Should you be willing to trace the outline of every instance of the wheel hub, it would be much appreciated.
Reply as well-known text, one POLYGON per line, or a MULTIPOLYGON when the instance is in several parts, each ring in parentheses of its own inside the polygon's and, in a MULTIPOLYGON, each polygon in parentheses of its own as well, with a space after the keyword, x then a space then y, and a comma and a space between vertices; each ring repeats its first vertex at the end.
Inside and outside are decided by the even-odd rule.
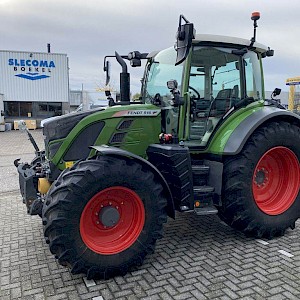
POLYGON ((255 175, 255 180, 254 180, 256 185, 259 187, 263 186, 267 183, 268 179, 267 174, 268 176, 268 171, 264 168, 260 168, 262 169, 258 169, 255 175))
POLYGON ((120 214, 117 208, 116 208, 112 206, 106 206, 101 209, 99 213, 99 220, 102 224, 104 227, 108 227, 108 228, 112 227, 116 225, 120 219, 120 214))

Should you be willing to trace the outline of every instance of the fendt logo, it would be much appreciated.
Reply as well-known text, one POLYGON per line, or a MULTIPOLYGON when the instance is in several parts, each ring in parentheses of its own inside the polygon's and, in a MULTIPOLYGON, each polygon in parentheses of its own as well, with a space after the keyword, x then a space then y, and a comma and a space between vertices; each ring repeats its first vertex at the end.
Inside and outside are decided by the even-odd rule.
POLYGON ((54 61, 30 59, 17 59, 11 58, 9 59, 8 60, 8 65, 13 67, 14 72, 15 72, 19 73, 14 75, 16 76, 24 79, 31 80, 38 80, 48 78, 50 77, 52 69, 56 67, 54 61))

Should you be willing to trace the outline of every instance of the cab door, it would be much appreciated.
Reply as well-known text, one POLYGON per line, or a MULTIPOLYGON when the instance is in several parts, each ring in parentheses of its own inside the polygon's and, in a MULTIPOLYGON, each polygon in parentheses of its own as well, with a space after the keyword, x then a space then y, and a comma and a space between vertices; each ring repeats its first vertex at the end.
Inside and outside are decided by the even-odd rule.
POLYGON ((206 146, 210 137, 214 131, 218 123, 234 104, 241 100, 241 93, 243 86, 243 80, 241 64, 242 60, 240 56, 231 53, 233 49, 229 48, 200 46, 194 48, 191 55, 188 89, 190 108, 186 115, 187 119, 185 129, 185 139, 187 144, 197 145, 202 147, 206 146))

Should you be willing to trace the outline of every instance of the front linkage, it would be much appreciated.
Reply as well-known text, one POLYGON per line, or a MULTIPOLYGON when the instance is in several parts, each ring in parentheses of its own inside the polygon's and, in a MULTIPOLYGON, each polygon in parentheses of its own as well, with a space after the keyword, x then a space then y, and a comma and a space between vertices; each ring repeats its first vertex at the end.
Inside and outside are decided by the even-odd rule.
POLYGON ((34 139, 29 131, 26 127, 25 121, 19 121, 19 129, 27 132, 30 141, 35 149, 36 156, 29 165, 26 161, 25 163, 20 163, 20 157, 14 161, 14 164, 17 168, 19 176, 19 181, 20 191, 23 199, 23 203, 26 204, 28 214, 33 215, 37 215, 41 216, 42 212, 43 202, 43 195, 46 193, 47 187, 50 184, 45 179, 49 173, 50 168, 48 163, 45 158, 45 151, 40 151, 34 139))

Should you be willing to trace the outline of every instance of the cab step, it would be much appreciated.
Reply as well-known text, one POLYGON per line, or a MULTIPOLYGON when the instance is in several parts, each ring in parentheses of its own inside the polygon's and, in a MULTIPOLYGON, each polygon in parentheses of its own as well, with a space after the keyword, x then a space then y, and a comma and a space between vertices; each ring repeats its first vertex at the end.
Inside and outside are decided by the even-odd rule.
POLYGON ((210 194, 214 192, 214 187, 209 186, 205 185, 203 186, 194 186, 193 191, 194 189, 194 195, 204 196, 208 194, 210 194))
POLYGON ((197 175, 208 175, 209 173, 209 166, 202 164, 196 165, 198 164, 194 164, 193 166, 192 164, 192 169, 193 173, 195 173, 197 175))
POLYGON ((202 164, 192 164, 193 183, 194 186, 202 186, 207 185, 208 181, 209 174, 210 168, 209 166, 202 164))
POLYGON ((219 212, 218 211, 214 205, 214 187, 206 185, 202 185, 204 186, 194 186, 193 191, 194 189, 194 213, 198 215, 207 215, 216 214, 219 212))
POLYGON ((218 213, 218 210, 213 206, 206 206, 204 207, 195 207, 194 209, 194 213, 197 215, 213 215, 218 213))

